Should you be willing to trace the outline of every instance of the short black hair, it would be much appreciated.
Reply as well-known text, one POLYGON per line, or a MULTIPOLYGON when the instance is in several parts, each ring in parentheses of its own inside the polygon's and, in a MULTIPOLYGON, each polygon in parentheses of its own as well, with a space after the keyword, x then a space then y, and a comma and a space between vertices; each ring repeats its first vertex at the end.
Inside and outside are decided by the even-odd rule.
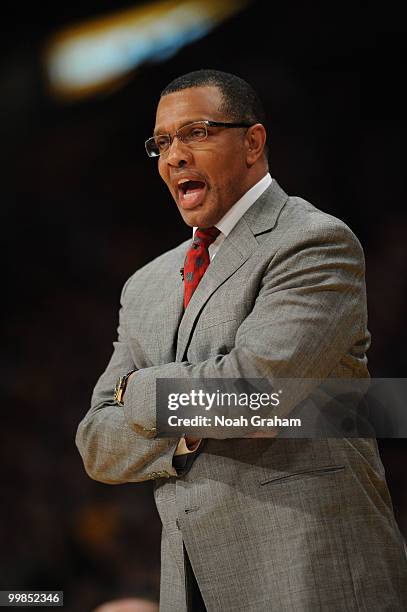
POLYGON ((185 89, 195 87, 215 86, 219 88, 223 98, 223 102, 219 110, 224 113, 227 117, 235 122, 252 123, 265 123, 265 115, 263 107, 259 97, 251 85, 241 78, 233 74, 212 69, 200 69, 186 74, 179 77, 170 82, 161 93, 161 97, 185 89))

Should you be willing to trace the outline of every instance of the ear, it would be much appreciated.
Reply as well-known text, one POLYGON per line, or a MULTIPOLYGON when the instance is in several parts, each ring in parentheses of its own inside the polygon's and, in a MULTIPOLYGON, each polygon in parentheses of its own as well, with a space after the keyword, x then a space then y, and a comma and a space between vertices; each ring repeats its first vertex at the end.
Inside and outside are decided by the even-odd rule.
POLYGON ((261 123, 257 123, 249 128, 246 133, 245 141, 246 151, 246 162, 248 166, 252 166, 263 154, 266 141, 266 131, 264 127, 261 123))

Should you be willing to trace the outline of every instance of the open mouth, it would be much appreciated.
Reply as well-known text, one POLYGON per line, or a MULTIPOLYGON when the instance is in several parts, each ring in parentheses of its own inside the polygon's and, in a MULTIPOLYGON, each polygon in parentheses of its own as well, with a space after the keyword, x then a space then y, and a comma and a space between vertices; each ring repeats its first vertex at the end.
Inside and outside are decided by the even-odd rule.
POLYGON ((200 204, 203 200, 205 196, 207 188, 205 181, 194 180, 184 179, 178 182, 179 201, 180 205, 186 208, 192 208, 200 204))

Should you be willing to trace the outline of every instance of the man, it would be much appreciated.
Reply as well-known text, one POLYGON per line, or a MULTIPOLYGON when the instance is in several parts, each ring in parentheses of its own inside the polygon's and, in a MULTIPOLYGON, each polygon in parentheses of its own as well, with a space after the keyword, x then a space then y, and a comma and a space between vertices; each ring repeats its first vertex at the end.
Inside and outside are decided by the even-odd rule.
POLYGON ((196 229, 195 238, 162 255, 135 273, 124 285, 118 337, 110 363, 94 389, 92 407, 78 428, 77 443, 89 476, 109 484, 155 479, 155 499, 163 525, 162 536, 161 611, 174 612, 206 609, 211 612, 406 610, 406 559, 374 439, 306 438, 201 439, 192 436, 183 440, 156 438, 155 379, 260 378, 315 379, 368 377, 366 351, 370 342, 367 323, 363 252, 358 241, 346 225, 300 198, 287 196, 268 172, 262 109, 256 94, 246 82, 231 74, 203 69, 176 79, 160 95, 153 137, 146 142, 147 154, 158 157, 159 174, 166 183, 186 224, 196 229), (122 376, 116 399, 113 392, 117 381, 122 376))

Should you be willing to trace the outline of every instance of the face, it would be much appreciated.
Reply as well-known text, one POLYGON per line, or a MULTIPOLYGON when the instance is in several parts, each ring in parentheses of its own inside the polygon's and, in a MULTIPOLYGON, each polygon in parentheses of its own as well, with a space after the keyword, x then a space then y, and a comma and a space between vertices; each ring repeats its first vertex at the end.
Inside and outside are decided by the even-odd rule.
MULTIPOLYGON (((184 220, 189 226, 210 227, 217 223, 232 206, 250 187, 250 168, 247 155, 249 146, 245 128, 222 129, 209 127, 207 140, 188 146, 175 136, 169 150, 158 158, 159 173, 169 189, 184 220)), ((184 125, 201 120, 210 120, 222 122, 234 122, 219 111, 223 99, 218 88, 212 86, 191 88, 168 94, 161 98, 157 110, 154 134, 173 133, 184 125)))

